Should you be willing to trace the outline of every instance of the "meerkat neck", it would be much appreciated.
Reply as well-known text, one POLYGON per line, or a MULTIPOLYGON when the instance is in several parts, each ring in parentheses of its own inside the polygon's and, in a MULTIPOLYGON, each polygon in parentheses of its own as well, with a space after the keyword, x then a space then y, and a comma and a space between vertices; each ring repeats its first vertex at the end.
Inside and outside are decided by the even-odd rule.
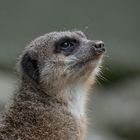
POLYGON ((41 88, 42 87, 38 84, 32 81, 26 79, 21 81, 19 79, 19 85, 17 91, 15 95, 17 95, 14 97, 18 100, 31 100, 32 102, 36 101, 44 103, 46 103, 49 101, 47 100, 54 102, 61 103, 59 104, 63 104, 66 102, 62 99, 62 95, 61 90, 56 90, 58 89, 50 85, 46 85, 46 88, 45 89, 41 88))
POLYGON ((66 95, 68 99, 67 103, 68 101, 68 108, 69 110, 74 116, 79 118, 80 117, 85 116, 85 112, 86 98, 87 98, 86 95, 86 91, 83 85, 81 84, 73 84, 69 86, 68 86, 65 91, 65 95, 66 95))
POLYGON ((21 97, 21 98, 21 99, 26 99, 27 98, 23 98, 22 97, 28 97, 29 100, 31 96, 32 101, 37 98, 39 102, 39 98, 42 103, 43 100, 44 104, 46 99, 46 101, 51 100, 56 101, 62 103, 60 104, 66 103, 68 105, 68 109, 71 113, 73 115, 78 118, 82 116, 85 116, 86 101, 87 97, 87 90, 85 88, 84 84, 80 83, 74 83, 67 86, 66 87, 63 91, 63 89, 59 90, 54 89, 47 86, 46 90, 44 91, 38 86, 35 84, 31 84, 26 81, 27 82, 22 82, 19 91, 20 89, 19 96, 17 97, 21 97))

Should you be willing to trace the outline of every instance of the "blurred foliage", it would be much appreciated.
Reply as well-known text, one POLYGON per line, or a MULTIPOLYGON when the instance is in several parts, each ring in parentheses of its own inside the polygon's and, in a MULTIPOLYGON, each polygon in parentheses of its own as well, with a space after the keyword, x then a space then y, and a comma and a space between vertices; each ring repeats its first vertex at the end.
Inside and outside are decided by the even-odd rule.
POLYGON ((97 83, 101 83, 98 85, 102 85, 110 87, 114 86, 118 83, 120 83, 126 81, 127 79, 129 80, 131 78, 137 78, 138 76, 139 74, 140 76, 140 69, 134 69, 128 68, 127 71, 125 67, 125 69, 121 69, 119 66, 115 66, 111 67, 107 66, 109 67, 105 67, 102 72, 102 74, 98 77, 98 81, 100 81, 97 83))

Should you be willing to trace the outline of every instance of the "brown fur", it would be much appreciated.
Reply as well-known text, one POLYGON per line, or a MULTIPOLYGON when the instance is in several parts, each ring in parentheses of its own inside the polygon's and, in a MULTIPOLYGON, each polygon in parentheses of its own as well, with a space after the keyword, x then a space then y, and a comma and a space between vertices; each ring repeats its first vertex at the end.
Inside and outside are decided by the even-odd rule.
MULTIPOLYGON (((86 132, 86 115, 76 107, 71 106, 72 104, 80 100, 77 98, 75 100, 75 96, 79 97, 80 93, 76 94, 79 89, 74 85, 80 85, 83 89, 81 92, 87 93, 92 85, 94 81, 95 76, 99 67, 102 56, 103 51, 97 55, 94 44, 95 42, 87 39, 85 35, 80 31, 67 31, 63 32, 53 32, 40 37, 31 42, 25 49, 20 57, 17 65, 17 69, 19 78, 18 88, 13 98, 12 102, 8 108, 5 112, 1 120, 0 127, 0 140, 84 140, 86 132), (56 48, 54 43, 64 37, 76 38, 80 42, 79 45, 70 55, 66 56, 62 52, 58 53, 54 53, 56 48), (77 108, 75 112, 72 110, 77 108), (77 116, 77 111, 79 113, 77 116)), ((87 97, 86 93, 79 98, 82 99, 87 97)))

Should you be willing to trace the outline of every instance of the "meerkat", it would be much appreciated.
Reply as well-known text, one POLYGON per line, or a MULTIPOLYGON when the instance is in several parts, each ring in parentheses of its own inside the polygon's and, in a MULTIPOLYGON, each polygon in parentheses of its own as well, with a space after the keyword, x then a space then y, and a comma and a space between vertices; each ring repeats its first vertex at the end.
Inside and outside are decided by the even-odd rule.
POLYGON ((17 65, 17 72, 19 79, 18 83, 18 87, 15 93, 9 106, 1 118, 0 123, 0 140, 84 140, 86 136, 87 122, 87 117, 85 112, 86 106, 87 95, 90 91, 90 89, 94 82, 96 76, 99 72, 104 52, 105 52, 104 44, 102 41, 88 40, 84 33, 80 31, 64 31, 62 32, 53 32, 49 33, 37 38, 28 45, 24 50, 22 54, 19 58, 17 65))

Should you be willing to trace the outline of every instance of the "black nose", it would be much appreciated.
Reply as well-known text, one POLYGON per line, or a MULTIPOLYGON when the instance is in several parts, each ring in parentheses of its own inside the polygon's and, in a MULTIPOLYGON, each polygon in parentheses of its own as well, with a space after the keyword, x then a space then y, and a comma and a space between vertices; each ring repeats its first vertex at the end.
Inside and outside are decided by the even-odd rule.
POLYGON ((92 42, 92 47, 93 47, 96 54, 103 54, 101 53, 105 52, 104 42, 102 41, 96 40, 92 42))
POLYGON ((95 41, 94 47, 97 49, 105 48, 104 47, 104 42, 102 41, 95 41))

